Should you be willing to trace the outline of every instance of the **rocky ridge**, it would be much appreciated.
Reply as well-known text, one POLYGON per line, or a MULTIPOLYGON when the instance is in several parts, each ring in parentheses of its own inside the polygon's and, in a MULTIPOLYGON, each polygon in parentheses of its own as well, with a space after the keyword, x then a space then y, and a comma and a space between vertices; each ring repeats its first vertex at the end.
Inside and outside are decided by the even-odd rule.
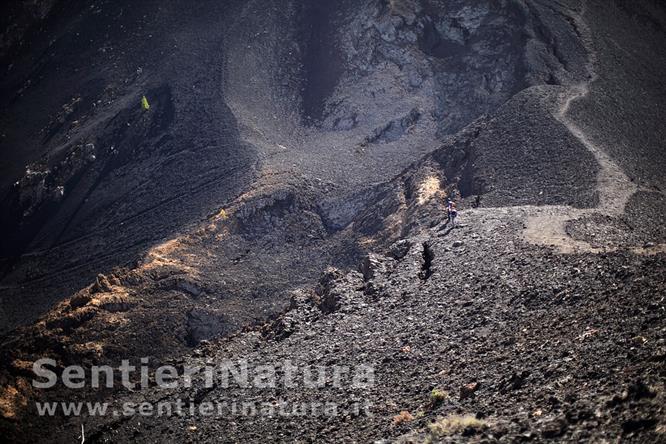
MULTIPOLYGON (((365 390, 228 390, 201 386, 165 393, 163 390, 64 394, 73 397, 99 396, 116 402, 188 398, 192 404, 239 399, 295 402, 326 398, 346 406, 358 400, 369 400, 371 415, 351 414, 324 420, 320 418, 84 418, 89 440, 331 440, 456 441, 603 440, 659 441, 663 433, 663 234, 658 221, 664 217, 660 178, 651 168, 664 164, 650 135, 639 148, 654 165, 638 167, 617 145, 625 142, 603 133, 605 122, 617 120, 615 108, 599 106, 610 93, 627 84, 608 63, 623 51, 607 43, 606 29, 640 30, 644 9, 662 17, 649 7, 597 3, 502 2, 508 9, 483 4, 479 9, 454 2, 450 10, 437 12, 428 2, 363 3, 369 11, 346 23, 344 48, 354 69, 342 74, 332 96, 312 101, 304 115, 273 118, 245 99, 233 76, 226 72, 224 96, 239 125, 238 141, 258 149, 257 180, 223 204, 208 202, 205 215, 175 236, 162 238, 136 260, 98 276, 95 282, 66 298, 34 323, 6 335, 0 351, 8 364, 2 374, 3 428, 20 424, 26 440, 54 426, 63 431, 62 441, 77 439, 79 419, 21 420, 30 417, 33 398, 57 399, 63 392, 34 392, 27 384, 31 362, 44 353, 55 357, 59 365, 114 363, 123 358, 148 356, 152 365, 243 359, 258 363, 291 359, 306 365, 370 363, 376 370, 376 385, 365 390), (512 66, 524 55, 531 69, 515 84, 500 73, 486 77, 496 94, 471 108, 453 107, 461 112, 449 119, 423 101, 461 79, 446 63, 469 63, 456 44, 484 52, 508 24, 530 24, 528 34, 516 36, 525 48, 506 47, 505 64, 512 66), (398 88, 376 89, 376 107, 394 101, 401 107, 384 113, 364 115, 352 103, 363 95, 353 88, 365 85, 393 85, 384 68, 402 82, 398 88), (451 194, 461 197, 462 228, 453 230, 442 223, 442 201, 451 194), (406 158, 389 167, 372 167, 429 139, 411 154, 428 153, 407 167, 406 158), (404 162, 406 167, 391 181, 374 181, 404 162), (393 100, 415 87, 414 100, 393 100), (444 135, 458 125, 465 126, 456 134, 444 135), (372 171, 368 179, 354 169, 372 171), (433 146, 433 134, 445 139, 433 146)), ((158 141, 165 130, 160 110, 169 109, 158 100, 155 120, 130 131, 140 138, 153 133, 158 141)), ((272 9, 276 27, 301 14, 326 14, 326 10, 272 9)), ((636 88, 656 89, 653 68, 631 79, 636 88)), ((304 64, 305 85, 329 84, 304 64)), ((266 79, 266 90, 255 84, 253 91, 270 92, 290 84, 266 79)), ((270 102, 282 94, 258 95, 276 110, 295 102, 270 102)), ((241 8, 239 26, 259 5, 252 1, 241 8)), ((649 45, 643 47, 655 66, 662 62, 649 45)), ((37 173, 35 183, 55 183, 48 175, 37 173)), ((639 46, 627 30, 622 45, 639 46)), ((653 128, 656 112, 642 124, 653 128)), ((660 106, 657 99, 646 99, 646 106, 660 106)), ((294 73, 264 70, 288 78, 294 73)), ((242 35, 225 46, 244 43, 242 35)))

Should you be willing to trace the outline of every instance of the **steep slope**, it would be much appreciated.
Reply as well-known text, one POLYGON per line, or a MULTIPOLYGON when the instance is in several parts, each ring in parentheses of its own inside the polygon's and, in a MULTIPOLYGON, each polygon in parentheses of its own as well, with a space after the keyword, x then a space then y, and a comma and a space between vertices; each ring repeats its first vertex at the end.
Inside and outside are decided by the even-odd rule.
POLYGON ((0 252, 2 259, 2 330, 30 321, 64 296, 87 284, 95 274, 136 259, 150 246, 210 213, 220 203, 235 197, 254 177, 255 152, 240 141, 236 124, 219 87, 223 54, 216 51, 222 37, 215 31, 224 16, 224 5, 214 2, 182 11, 177 2, 94 2, 55 2, 50 14, 20 41, 20 49, 6 57, 2 85, 2 206, 2 229, 12 235, 3 237, 0 252), (151 109, 144 113, 138 103, 142 95, 148 96, 151 109))
MULTIPOLYGON (((2 227, 13 235, 2 242, 2 328, 6 331, 29 322, 112 267, 131 267, 154 246, 186 233, 207 216, 260 188, 269 199, 275 185, 301 177, 306 188, 312 187, 311 202, 322 201, 316 210, 328 232, 343 229, 372 196, 371 188, 395 175, 411 163, 439 146, 439 136, 453 133, 531 84, 580 82, 585 74, 578 66, 586 52, 568 20, 537 4, 482 2, 470 8, 463 2, 339 2, 204 2, 181 15, 179 1, 134 3, 38 2, 35 7, 12 5, 14 20, 23 27, 5 54, 8 70, 3 82, 3 193, 2 227), (141 95, 148 97, 151 110, 141 110, 141 95)), ((223 290, 252 298, 252 280, 240 282, 223 290)), ((312 277, 323 270, 326 260, 314 262, 305 273, 312 277)), ((556 186, 546 202, 573 194, 556 186)), ((263 251, 262 243, 249 240, 250 251, 263 251)), ((226 252, 227 260, 243 254, 242 249, 226 252)), ((290 272, 280 280, 295 279, 290 272)))
POLYGON ((208 216, 151 248, 133 265, 116 269, 62 301, 35 323, 6 335, 3 346, 3 426, 26 441, 56 427, 63 432, 52 441, 79 439, 81 423, 92 441, 223 440, 437 441, 550 439, 659 441, 663 435, 664 289, 664 197, 661 191, 665 165, 658 109, 663 106, 662 55, 664 10, 649 3, 501 2, 470 8, 461 3, 400 2, 272 7, 250 2, 234 6, 234 23, 223 43, 226 56, 222 94, 238 126, 238 142, 258 152, 257 179, 233 199, 209 204, 208 216), (192 388, 127 390, 36 391, 28 386, 31 362, 44 355, 54 356, 59 365, 111 363, 147 357, 152 367, 165 363, 181 366, 247 360, 251 366, 288 360, 304 366, 371 365, 376 381, 368 387, 271 388, 207 387, 200 372, 192 388), (36 418, 32 399, 108 399, 118 408, 124 402, 157 404, 182 399, 193 409, 208 402, 225 403, 221 414, 169 417, 132 415, 36 418), (455 106, 469 91, 451 66, 468 62, 482 79, 495 64, 478 55, 516 26, 525 26, 500 53, 511 76, 491 94, 477 92, 480 79, 469 82, 481 104, 455 106), (231 402, 308 403, 321 400, 337 403, 341 415, 242 415, 228 411, 231 402), (444 197, 460 197, 462 229, 452 229, 442 222, 444 197), (278 45, 276 36, 304 34, 315 48, 278 45), (342 72, 321 68, 321 53, 347 60, 342 72), (465 93, 446 98, 455 115, 441 115, 448 86, 459 85, 465 93), (250 51, 247 41, 260 30, 268 36, 250 51), (635 64, 649 67, 638 71, 624 65, 628 47, 635 64), (611 124, 642 126, 650 131, 608 129, 611 124), (291 26, 305 15, 316 28, 291 26), (368 411, 355 411, 355 402, 367 401, 368 411), (645 98, 621 108, 628 96, 645 98), (242 73, 259 72, 244 84, 242 73), (435 71, 418 78, 424 65, 435 71), (369 40, 372 51, 361 58, 369 40))
MULTIPOLYGON (((278 365, 276 388, 226 386, 220 378, 213 387, 207 385, 203 371, 196 375, 192 388, 147 391, 116 398, 111 408, 119 409, 122 402, 147 403, 156 411, 158 405, 181 399, 186 400, 184 412, 180 417, 87 418, 86 427, 99 440, 151 442, 156 439, 208 441, 321 440, 336 442, 404 439, 408 442, 422 442, 426 437, 497 441, 560 439, 573 441, 623 438, 646 442, 661 440, 662 434, 664 327, 662 300, 664 258, 638 258, 629 253, 560 255, 516 241, 522 228, 521 219, 507 220, 497 213, 474 211, 465 214, 465 229, 450 231, 427 230, 395 246, 393 256, 371 256, 363 273, 331 270, 323 278, 317 293, 295 293, 292 309, 262 329, 206 345, 173 362, 202 367, 230 362, 237 368, 247 361, 252 382, 259 365, 278 365), (374 382, 367 387, 332 384, 330 370, 336 365, 350 366, 367 365, 374 369, 374 382), (287 361, 298 368, 327 368, 327 382, 314 388, 284 385, 284 366, 287 361), (440 437, 427 426, 438 417, 473 415, 484 425, 480 430, 447 428, 440 437), (339 415, 310 414, 309 406, 324 401, 337 405, 339 415), (272 415, 243 413, 243 403, 280 412, 272 415), (399 422, 393 418, 407 410, 415 420, 399 422), (214 415, 199 414, 201 405, 214 405, 214 415), (432 255, 424 275, 424 245, 432 255), (435 402, 430 392, 439 389, 446 394, 435 402)), ((75 439, 79 419, 64 423, 75 439)))

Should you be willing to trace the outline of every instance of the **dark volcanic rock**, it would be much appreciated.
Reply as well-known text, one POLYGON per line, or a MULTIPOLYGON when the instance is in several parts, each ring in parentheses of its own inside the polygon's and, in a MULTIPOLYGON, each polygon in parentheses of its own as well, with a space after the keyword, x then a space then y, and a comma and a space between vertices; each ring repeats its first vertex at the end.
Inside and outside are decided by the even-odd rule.
POLYGON ((666 259, 663 131, 666 9, 656 2, 435 0, 300 1, 283 0, 63 2, 11 0, 1 21, 0 178, 0 332, 0 429, 7 440, 81 442, 124 442, 470 442, 663 440, 666 259), (251 372, 270 363, 282 378, 291 362, 301 370, 371 368, 374 378, 366 385, 325 374, 319 387, 227 386, 196 371, 191 384, 165 390, 151 381, 146 387, 41 390, 30 384, 32 364, 42 357, 54 358, 58 372, 69 364, 119 366, 125 360, 186 368, 231 361, 247 363, 251 372), (188 410, 215 404, 216 415, 38 415, 35 401, 94 400, 153 407, 181 399, 188 410), (224 410, 234 401, 296 406, 328 401, 336 406, 336 415, 247 414, 224 410), (460 226, 449 226, 445 204, 450 197, 458 204, 460 226))
POLYGON ((194 346, 203 340, 207 340, 218 336, 228 331, 228 324, 225 320, 224 314, 216 310, 208 310, 201 308, 193 308, 187 315, 187 335, 185 339, 189 345, 194 346))

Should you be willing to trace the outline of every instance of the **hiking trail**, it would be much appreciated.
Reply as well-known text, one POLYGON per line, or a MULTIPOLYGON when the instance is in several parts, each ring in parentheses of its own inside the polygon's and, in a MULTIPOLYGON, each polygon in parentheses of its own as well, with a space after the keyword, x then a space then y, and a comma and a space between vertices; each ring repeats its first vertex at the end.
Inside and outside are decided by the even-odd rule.
MULTIPOLYGON (((527 218, 522 237, 530 243, 554 248, 559 252, 565 254, 580 252, 598 253, 615 251, 620 248, 613 246, 596 247, 584 241, 572 238, 566 231, 567 223, 584 216, 594 214, 615 217, 622 216, 630 199, 639 189, 607 153, 590 138, 580 126, 569 117, 569 109, 575 101, 587 98, 590 93, 590 87, 598 78, 595 68, 596 56, 592 45, 591 32, 583 19, 585 12, 585 3, 578 14, 572 15, 583 35, 583 41, 589 53, 587 67, 590 79, 571 87, 561 97, 561 103, 554 117, 593 155, 599 166, 596 181, 596 187, 599 198, 597 208, 581 209, 561 205, 529 206, 521 206, 504 208, 510 217, 526 214, 527 218)), ((651 247, 632 247, 627 249, 637 254, 653 254, 666 251, 666 244, 658 244, 651 247)))

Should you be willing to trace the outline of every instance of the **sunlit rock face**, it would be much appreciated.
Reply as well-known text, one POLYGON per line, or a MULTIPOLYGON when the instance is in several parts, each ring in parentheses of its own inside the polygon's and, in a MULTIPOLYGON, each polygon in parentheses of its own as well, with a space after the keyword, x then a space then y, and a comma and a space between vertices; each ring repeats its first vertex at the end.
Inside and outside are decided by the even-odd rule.
MULTIPOLYGON (((487 425, 446 435, 451 441, 478 440, 660 441, 664 406, 662 360, 666 236, 664 91, 666 8, 652 0, 197 0, 102 0, 88 1, 10 0, 0 23, 0 337, 0 434, 12 441, 39 442, 52 435, 65 442, 92 441, 266 441, 271 439, 353 441, 436 442, 429 423, 444 428, 440 415, 455 407, 487 425), (33 399, 69 400, 68 390, 34 391, 29 381, 32 362, 50 356, 60 369, 69 363, 117 365, 127 359, 180 365, 237 359, 258 363, 282 359, 316 366, 326 362, 347 366, 365 359, 378 367, 378 385, 365 391, 257 393, 257 399, 329 397, 344 404, 361 395, 380 407, 374 416, 274 418, 136 418, 38 416, 33 399), (457 224, 447 217, 448 198, 458 204, 457 224)), ((144 391, 78 391, 75 399, 162 400, 172 396, 151 386, 144 391)), ((202 386, 200 380, 177 395, 192 400, 245 399, 250 392, 202 386)))

